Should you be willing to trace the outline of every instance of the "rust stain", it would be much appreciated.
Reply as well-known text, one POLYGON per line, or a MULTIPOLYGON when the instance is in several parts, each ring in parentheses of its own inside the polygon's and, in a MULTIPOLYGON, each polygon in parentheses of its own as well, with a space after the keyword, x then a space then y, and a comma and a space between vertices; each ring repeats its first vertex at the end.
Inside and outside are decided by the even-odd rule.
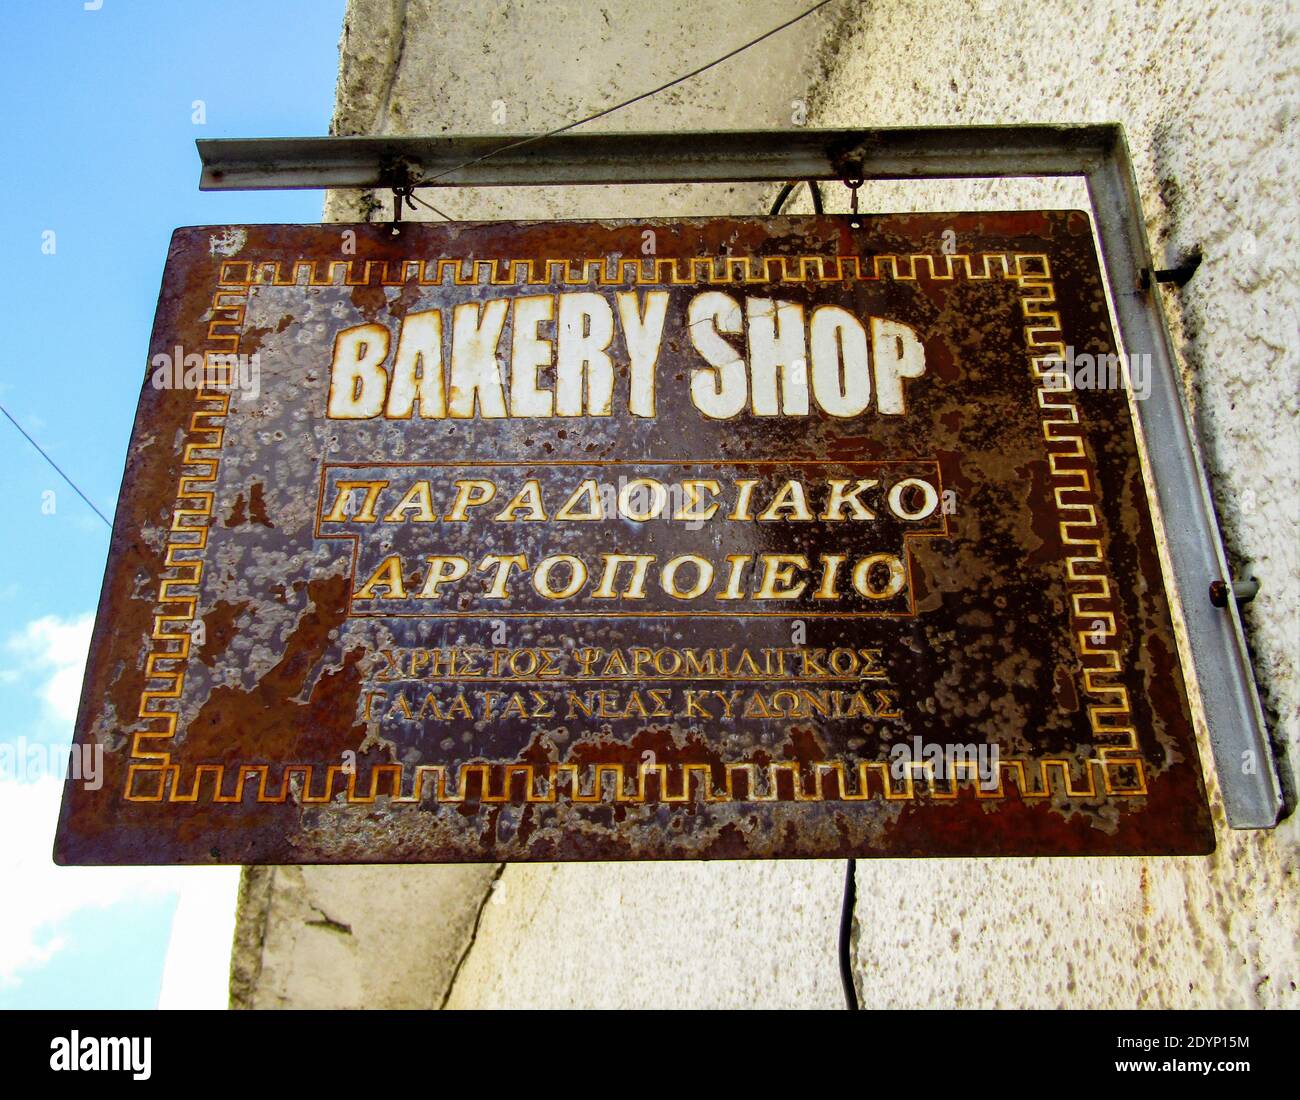
POLYGON ((320 664, 327 654, 329 636, 345 619, 344 578, 332 577, 308 582, 309 607, 285 642, 283 655, 250 691, 239 687, 216 687, 186 730, 183 745, 188 759, 205 762, 271 758, 284 753, 286 735, 291 738, 289 749, 296 759, 317 759, 334 763, 344 751, 357 750, 365 735, 365 727, 354 720, 362 679, 358 665, 364 653, 359 647, 345 651, 340 669, 321 671, 320 664))
POLYGON ((222 600, 216 602, 211 609, 203 618, 205 641, 203 645, 196 647, 198 659, 211 669, 222 658, 230 644, 237 634, 236 625, 241 616, 251 605, 251 601, 247 600, 232 602, 222 600))

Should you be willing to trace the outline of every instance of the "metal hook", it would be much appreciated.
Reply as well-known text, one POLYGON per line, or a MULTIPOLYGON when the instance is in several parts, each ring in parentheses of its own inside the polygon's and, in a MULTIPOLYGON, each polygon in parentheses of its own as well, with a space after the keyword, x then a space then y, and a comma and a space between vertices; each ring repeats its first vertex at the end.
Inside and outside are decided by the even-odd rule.
POLYGON ((401 234, 400 224, 402 220, 404 201, 414 211, 413 188, 409 187, 393 187, 393 219, 391 225, 391 233, 395 236, 401 234))
POLYGON ((864 184, 864 179, 860 178, 850 178, 843 181, 845 186, 850 190, 851 196, 851 216, 850 225, 854 228, 860 228, 862 223, 858 216, 858 189, 864 184))

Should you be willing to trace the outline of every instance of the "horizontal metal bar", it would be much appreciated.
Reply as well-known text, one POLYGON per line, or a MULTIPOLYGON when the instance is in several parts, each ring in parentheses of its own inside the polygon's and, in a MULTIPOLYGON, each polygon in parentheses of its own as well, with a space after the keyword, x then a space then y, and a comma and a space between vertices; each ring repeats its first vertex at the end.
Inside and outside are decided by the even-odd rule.
POLYGON ((1110 124, 858 129, 845 130, 813 129, 664 133, 572 133, 534 139, 535 135, 488 135, 441 137, 337 137, 198 140, 202 190, 233 190, 389 187, 437 177, 439 186, 470 186, 756 182, 792 179, 838 180, 848 178, 897 179, 1075 175, 1087 172, 1113 149, 1118 127, 1110 124))

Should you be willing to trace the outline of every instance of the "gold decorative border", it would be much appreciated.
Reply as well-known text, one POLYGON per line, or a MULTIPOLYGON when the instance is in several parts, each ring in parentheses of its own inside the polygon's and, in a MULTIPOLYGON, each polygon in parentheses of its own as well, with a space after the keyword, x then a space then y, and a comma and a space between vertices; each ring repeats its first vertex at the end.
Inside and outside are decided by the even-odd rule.
POLYGON ((327 260, 264 261, 230 260, 223 262, 220 283, 230 286, 402 286, 414 278, 418 285, 561 285, 572 286, 742 284, 873 281, 888 277, 898 281, 915 281, 922 266, 930 280, 953 280, 959 271, 968 280, 989 280, 997 277, 1019 281, 1049 277, 1046 254, 988 252, 969 254, 883 254, 870 257, 812 255, 660 257, 625 258, 621 257, 524 259, 512 258, 483 259, 327 260))
POLYGON ((1091 758, 1083 762, 1081 779, 1075 781, 1080 762, 1065 758, 999 759, 996 787, 982 788, 976 762, 954 761, 951 770, 962 778, 942 779, 929 762, 910 763, 903 779, 894 779, 891 762, 862 762, 852 769, 839 761, 789 761, 639 765, 631 772, 622 763, 577 764, 465 763, 453 769, 443 765, 418 765, 410 770, 396 763, 371 767, 369 789, 358 789, 357 774, 341 765, 287 764, 280 767, 279 789, 270 790, 270 765, 196 765, 190 791, 179 792, 180 765, 147 768, 157 779, 157 793, 130 792, 131 801, 198 803, 206 788, 214 804, 241 804, 250 781, 256 780, 257 803, 286 803, 291 793, 302 804, 329 804, 341 793, 349 804, 372 804, 382 797, 396 804, 415 804, 431 797, 440 802, 459 803, 468 800, 470 777, 479 777, 479 793, 473 801, 489 804, 521 802, 514 792, 522 786, 523 803, 556 803, 567 779, 567 798, 576 803, 599 803, 611 792, 615 802, 648 802, 647 779, 656 775, 659 784, 657 802, 684 803, 700 797, 707 803, 844 800, 862 802, 882 795, 887 801, 905 801, 925 793, 937 800, 956 800, 960 786, 971 784, 979 799, 1005 799, 1010 778, 1023 799, 1047 799, 1055 792, 1074 798, 1095 798, 1100 788, 1107 795, 1134 796, 1146 793, 1139 761, 1091 758), (789 775, 794 798, 778 798, 780 776, 789 775), (235 774, 234 792, 223 792, 227 771, 235 774), (721 789, 713 781, 714 770, 721 769, 725 777, 721 789), (321 771, 325 774, 322 791, 311 793, 321 771), (737 776, 744 777, 744 794, 737 794, 737 776), (458 785, 452 785, 451 771, 459 772, 458 785), (626 786, 629 775, 636 780, 633 789, 626 786), (760 774, 766 778, 766 791, 759 784, 760 774), (673 793, 673 776, 677 777, 678 793, 673 793), (813 773, 806 785, 803 772, 813 773))
MULTIPOLYGON (((1050 264, 1046 253, 990 253, 944 255, 815 256, 460 260, 224 262, 212 306, 206 356, 237 354, 249 288, 259 285, 294 286, 367 285, 378 271, 382 285, 399 286, 416 277, 420 285, 489 283, 496 285, 567 285, 836 282, 927 279, 1009 280, 1020 288, 1027 356, 1034 377, 1062 542, 1076 549, 1065 558, 1084 686, 1097 755, 1081 762, 1069 757, 1000 758, 997 788, 981 789, 974 764, 956 763, 980 799, 1006 798, 1006 780, 1013 779, 1022 799, 1051 797, 1054 773, 1068 797, 1141 796, 1148 790, 1126 688, 1110 579, 1079 411, 1068 393, 1045 382, 1065 353, 1050 264), (1084 779, 1074 782, 1080 762, 1084 779)), ((234 764, 235 790, 223 794, 227 765, 194 765, 190 792, 180 790, 181 765, 170 762, 170 752, 143 749, 144 741, 174 738, 178 711, 157 704, 181 698, 214 494, 194 486, 215 484, 230 394, 200 390, 182 455, 182 471, 168 540, 139 718, 162 722, 165 729, 135 732, 127 780, 124 799, 143 802, 197 802, 206 785, 215 804, 241 803, 249 778, 256 778, 258 803, 282 803, 288 798, 294 774, 302 777, 301 803, 326 803, 343 793, 348 804, 370 804, 380 797, 380 776, 392 778, 386 797, 399 804, 426 799, 426 778, 435 780, 432 795, 440 802, 464 802, 472 774, 480 776, 480 803, 508 802, 517 777, 523 777, 525 802, 556 802, 562 776, 569 778, 569 799, 576 803, 604 801, 607 777, 613 777, 615 802, 646 802, 648 775, 658 775, 660 802, 777 801, 779 774, 790 774, 795 801, 826 800, 825 776, 835 777, 835 799, 858 801, 873 798, 870 773, 877 772, 879 793, 889 801, 915 799, 923 788, 935 800, 957 797, 958 781, 940 785, 928 763, 912 763, 903 782, 891 782, 890 763, 864 761, 857 766, 857 792, 850 792, 842 761, 808 762, 814 778, 808 793, 797 761, 725 763, 725 789, 714 788, 711 764, 680 764, 680 794, 672 795, 667 765, 639 765, 631 792, 621 763, 591 765, 585 794, 578 765, 549 764, 545 787, 539 794, 532 764, 459 764, 459 786, 450 790, 446 766, 417 765, 408 793, 403 794, 404 765, 377 765, 371 769, 369 791, 357 790, 357 776, 340 765, 282 764, 279 793, 267 793, 271 765, 234 764), (325 771, 323 794, 310 793, 318 768, 325 771), (738 800, 733 777, 745 775, 745 796, 738 800), (767 773, 768 794, 757 789, 759 769, 767 773), (154 790, 138 782, 151 775, 154 790), (490 794, 495 774, 500 795, 490 794), (691 774, 701 778, 692 792, 691 774)))
MULTIPOLYGON (((175 506, 165 546, 164 563, 145 668, 146 686, 142 692, 137 717, 164 727, 135 731, 132 741, 132 758, 160 762, 147 767, 169 766, 170 751, 147 749, 144 742, 173 739, 179 712, 166 704, 181 698, 192 641, 214 494, 230 398, 230 389, 209 389, 209 383, 229 384, 234 365, 223 358, 238 353, 245 318, 248 287, 219 283, 210 303, 202 387, 198 391, 183 449, 175 506)), ((138 764, 128 769, 127 790, 129 795, 138 764)))
POLYGON ((1047 383, 1046 375, 1058 377, 1066 353, 1059 313, 1055 309, 1055 291, 1049 274, 1040 281, 1021 281, 1022 306, 1030 365, 1039 384, 1036 393, 1052 479, 1062 542, 1075 551, 1066 555, 1067 580, 1078 587, 1070 592, 1079 655, 1083 663, 1084 691, 1102 702, 1088 705, 1089 722, 1096 740, 1113 742, 1097 748, 1102 758, 1139 751, 1127 689, 1120 680, 1123 670, 1111 582, 1105 570, 1105 547, 1096 503, 1099 493, 1093 481, 1077 404, 1069 397, 1071 391, 1047 383), (1099 644, 1092 639, 1099 634, 1105 639, 1099 644))

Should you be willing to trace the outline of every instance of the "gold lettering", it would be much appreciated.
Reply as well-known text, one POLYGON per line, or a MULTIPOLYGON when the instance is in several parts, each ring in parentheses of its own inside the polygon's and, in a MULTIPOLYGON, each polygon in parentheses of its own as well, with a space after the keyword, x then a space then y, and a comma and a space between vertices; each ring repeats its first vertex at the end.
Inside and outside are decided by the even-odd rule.
POLYGON ((480 506, 489 502, 496 496, 497 488, 493 482, 480 479, 459 479, 454 482, 457 492, 452 509, 445 518, 449 521, 466 521, 468 508, 480 506))
POLYGON ((479 573, 495 567, 496 571, 489 590, 481 596, 485 599, 507 599, 506 584, 512 568, 527 570, 527 557, 521 554, 507 555, 488 554, 482 559, 476 568, 479 573))
POLYGON ((729 571, 725 587, 716 598, 720 600, 733 600, 746 598, 741 589, 741 579, 744 568, 753 560, 752 555, 740 554, 733 554, 726 557, 729 571))
POLYGON ((852 576, 855 589, 864 596, 870 599, 886 599, 898 594, 906 584, 906 573, 903 563, 896 555, 881 553, 862 558, 855 565, 852 576), (873 582, 873 570, 877 566, 883 566, 888 576, 883 586, 878 587, 873 582))
POLYGON ((368 481, 355 481, 341 480, 336 483, 336 498, 333 506, 329 513, 321 518, 323 522, 343 522, 372 523, 376 521, 375 507, 380 491, 390 483, 386 480, 368 481), (354 492, 359 489, 366 489, 366 494, 361 510, 354 516, 349 517, 345 510, 354 492))
POLYGON ((706 559, 698 555, 688 554, 674 557, 664 565, 661 574, 661 584, 664 590, 675 599, 684 600, 694 599, 706 591, 712 583, 714 572, 713 565, 706 559), (688 562, 696 566, 697 574, 695 582, 690 588, 683 590, 676 586, 676 575, 680 567, 688 562))
POLYGON ((840 554, 823 554, 819 556, 822 564, 822 582, 812 597, 816 600, 833 600, 839 597, 837 580, 839 568, 845 560, 845 556, 840 554))
POLYGON ((716 495, 721 492, 721 483, 713 479, 688 479, 681 482, 683 501, 673 515, 674 520, 693 521, 707 521, 722 507, 716 501, 709 504, 703 512, 694 510, 701 504, 700 493, 703 490, 716 495))
POLYGON ((537 565, 532 578, 533 587, 542 596, 549 599, 564 599, 572 596, 580 590, 587 580, 587 568, 582 559, 573 555, 559 554, 546 557, 537 565), (570 571, 569 581, 561 589, 553 589, 550 585, 550 576, 552 571, 561 564, 567 565, 570 571))
POLYGON ((859 494, 880 484, 877 479, 858 479, 851 490, 845 491, 850 482, 839 479, 829 479, 828 483, 831 493, 820 518, 824 521, 836 522, 844 520, 843 510, 847 506, 852 512, 852 518, 858 520, 870 520, 875 518, 875 514, 858 499, 859 494))
POLYGON ((686 717, 707 718, 713 718, 712 712, 700 703, 698 697, 703 696, 706 692, 688 688, 685 692, 686 717))
POLYGON ((758 517, 760 521, 773 521, 785 518, 789 521, 798 522, 810 521, 814 518, 807 505, 804 488, 801 482, 791 479, 784 483, 771 503, 758 517), (781 516, 781 510, 789 511, 789 516, 781 516))
POLYGON ((416 598, 427 599, 436 599, 443 584, 461 579, 468 573, 469 561, 463 557, 454 555, 446 556, 426 556, 429 567, 429 572, 423 588, 416 598))
POLYGON ((373 599, 406 599, 407 595, 402 576, 401 561, 398 555, 389 555, 381 563, 366 582, 354 594, 354 600, 373 599), (381 586, 387 589, 387 596, 377 596, 375 590, 381 586))
POLYGON ((605 518, 603 507, 595 480, 588 479, 581 482, 579 486, 556 514, 556 520, 601 520, 605 518), (575 512, 580 500, 585 496, 588 502, 588 509, 586 513, 575 512))
POLYGON ((755 488, 758 484, 758 479, 737 479, 734 483, 737 490, 737 497, 732 510, 727 518, 731 520, 748 521, 754 518, 750 508, 750 502, 755 488))
POLYGON ((796 599, 807 586, 807 581, 800 581, 797 585, 791 586, 795 568, 807 569, 809 564, 806 555, 776 554, 761 554, 760 558, 763 568, 761 583, 755 599, 796 599))
POLYGON ((435 522, 437 518, 432 506, 430 481, 425 480, 417 480, 398 503, 384 518, 384 522, 406 522, 405 512, 416 511, 413 522, 435 522))
POLYGON ((617 504, 620 514, 629 519, 640 522, 657 518, 662 514, 668 501, 667 490, 661 482, 650 478, 637 478, 623 484, 618 493, 617 504), (643 486, 649 494, 649 503, 647 509, 633 511, 633 497, 641 494, 643 486))
POLYGON ((529 513, 522 518, 526 521, 545 521, 547 517, 542 503, 540 483, 538 479, 528 479, 506 506, 494 517, 497 521, 515 522, 515 511, 526 509, 529 513))

